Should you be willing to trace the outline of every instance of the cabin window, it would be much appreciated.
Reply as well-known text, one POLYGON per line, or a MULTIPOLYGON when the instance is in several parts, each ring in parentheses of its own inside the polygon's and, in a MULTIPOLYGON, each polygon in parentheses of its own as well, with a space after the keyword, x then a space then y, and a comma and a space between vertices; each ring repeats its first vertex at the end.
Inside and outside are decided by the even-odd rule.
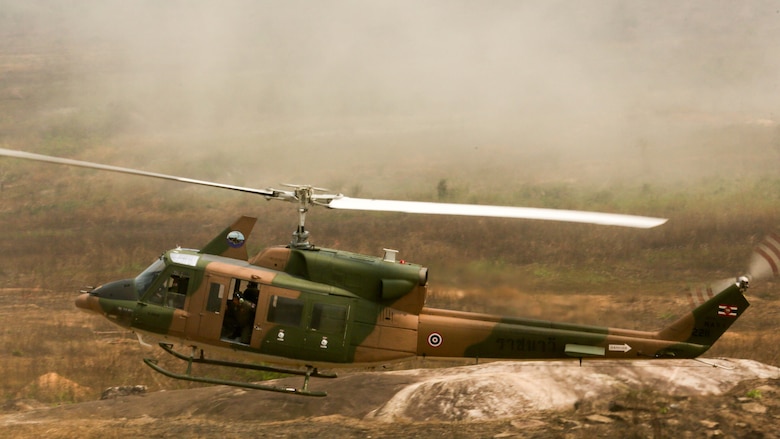
POLYGON ((281 296, 272 296, 270 302, 267 318, 268 322, 291 326, 300 326, 303 314, 304 306, 304 302, 300 300, 281 296))
POLYGON ((348 307, 340 305, 325 304, 321 303, 315 303, 312 311, 311 330, 333 334, 339 334, 344 332, 348 313, 348 307))
POLYGON ((210 286, 206 307, 207 312, 219 313, 221 309, 221 304, 224 293, 224 285, 217 283, 211 283, 210 286))

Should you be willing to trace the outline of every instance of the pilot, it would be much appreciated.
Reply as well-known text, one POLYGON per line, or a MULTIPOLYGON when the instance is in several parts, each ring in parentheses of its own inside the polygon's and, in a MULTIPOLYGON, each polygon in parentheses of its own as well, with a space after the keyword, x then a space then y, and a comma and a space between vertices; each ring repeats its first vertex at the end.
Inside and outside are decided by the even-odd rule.
POLYGON ((167 306, 173 308, 184 309, 185 291, 180 291, 182 284, 181 277, 177 275, 171 275, 171 284, 168 289, 167 300, 167 306))
POLYGON ((169 288, 168 287, 168 292, 175 293, 179 293, 180 276, 176 275, 172 275, 171 278, 171 284, 169 288))

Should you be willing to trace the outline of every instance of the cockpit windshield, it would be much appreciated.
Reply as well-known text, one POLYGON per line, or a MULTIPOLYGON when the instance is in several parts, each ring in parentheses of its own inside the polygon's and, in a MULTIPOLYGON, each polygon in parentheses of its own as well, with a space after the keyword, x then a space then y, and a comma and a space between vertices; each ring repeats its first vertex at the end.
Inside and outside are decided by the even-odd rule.
POLYGON ((162 259, 158 259, 135 278, 134 284, 139 296, 142 296, 143 294, 158 277, 165 267, 165 263, 162 259))

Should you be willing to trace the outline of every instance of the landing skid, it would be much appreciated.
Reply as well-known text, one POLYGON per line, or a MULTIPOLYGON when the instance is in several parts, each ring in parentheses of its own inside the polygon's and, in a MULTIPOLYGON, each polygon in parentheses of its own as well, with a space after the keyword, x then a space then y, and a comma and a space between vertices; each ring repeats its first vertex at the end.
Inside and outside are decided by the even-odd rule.
POLYGON ((206 359, 201 349, 199 357, 195 357, 195 348, 190 356, 184 355, 174 350, 172 344, 161 342, 158 344, 163 350, 177 358, 187 362, 187 371, 183 374, 175 373, 160 367, 155 359, 143 358, 144 363, 157 372, 174 379, 211 384, 222 385, 267 391, 317 397, 324 397, 328 393, 319 391, 312 391, 308 389, 309 377, 324 378, 336 378, 337 374, 322 373, 316 368, 310 366, 305 370, 284 368, 245 363, 206 359), (275 386, 197 376, 191 375, 191 368, 193 363, 254 370, 274 372, 293 375, 304 376, 304 385, 300 388, 275 386))

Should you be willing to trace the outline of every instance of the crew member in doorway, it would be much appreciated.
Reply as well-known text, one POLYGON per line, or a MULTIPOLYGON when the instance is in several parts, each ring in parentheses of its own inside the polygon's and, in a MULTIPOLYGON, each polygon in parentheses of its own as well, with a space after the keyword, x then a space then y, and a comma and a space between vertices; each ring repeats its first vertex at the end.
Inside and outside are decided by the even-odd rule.
POLYGON ((255 282, 250 282, 242 294, 241 304, 238 315, 238 321, 241 328, 241 335, 240 342, 243 344, 250 344, 252 333, 259 294, 258 284, 255 282))

